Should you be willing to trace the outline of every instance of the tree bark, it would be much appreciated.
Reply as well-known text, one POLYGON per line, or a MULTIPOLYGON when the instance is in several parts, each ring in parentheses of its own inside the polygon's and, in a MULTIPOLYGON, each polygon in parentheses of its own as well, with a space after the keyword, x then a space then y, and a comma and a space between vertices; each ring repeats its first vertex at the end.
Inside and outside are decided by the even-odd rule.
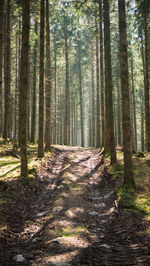
POLYGON ((64 144, 67 145, 68 145, 70 140, 69 137, 69 129, 70 131, 69 126, 69 65, 68 48, 68 44, 67 27, 66 22, 64 22, 64 30, 65 46, 65 54, 66 72, 65 79, 66 77, 65 86, 65 109, 64 126, 64 144))
POLYGON ((104 146, 104 133, 105 135, 104 130, 105 130, 104 123, 104 68, 103 64, 104 66, 103 59, 103 35, 102 22, 103 18, 102 13, 102 2, 103 1, 99 0, 99 20, 100 36, 100 78, 101 94, 101 120, 102 136, 102 146, 104 146))
POLYGON ((149 69, 148 71, 149 66, 148 62, 149 58, 148 47, 148 18, 146 6, 147 6, 146 3, 148 1, 145 1, 144 8, 144 26, 145 44, 145 56, 144 60, 145 62, 144 66, 145 86, 144 85, 145 89, 145 120, 146 138, 146 145, 147 151, 150 151, 150 112, 149 95, 149 69))
POLYGON ((21 176, 23 177, 27 177, 28 173, 27 160, 27 152, 26 148, 27 144, 27 101, 28 89, 29 83, 28 85, 29 79, 28 77, 29 73, 29 38, 30 18, 30 0, 27 0, 23 1, 22 22, 22 43, 21 56, 20 77, 19 89, 20 93, 19 114, 20 122, 19 120, 20 132, 20 144, 21 164, 21 176))
POLYGON ((99 84, 100 86, 100 82, 99 73, 100 73, 99 68, 99 54, 98 37, 98 31, 97 20, 96 22, 96 146, 97 148, 100 147, 100 141, 101 143, 100 138, 100 88, 99 84))
POLYGON ((115 164, 116 162, 116 153, 115 146, 114 127, 113 111, 112 92, 112 80, 111 61, 111 57, 110 38, 110 27, 109 8, 109 2, 110 1, 106 0, 104 2, 104 41, 105 61, 105 113, 106 111, 105 120, 105 151, 110 153, 111 155, 111 164, 115 164))
MULTIPOLYGON (((33 62, 34 66, 33 75, 33 87, 32 104, 32 117, 31 122, 32 120, 31 127, 31 143, 35 143, 36 127, 36 111, 37 113, 36 108, 36 95, 37 93, 36 88, 36 84, 37 76, 36 78, 37 72, 37 49, 38 43, 37 39, 35 41, 34 50, 34 57, 33 62)), ((36 35, 36 38, 37 38, 38 28, 38 23, 39 22, 35 21, 34 31, 36 35)))
POLYGON ((38 158, 42 158, 44 156, 43 137, 44 118, 44 26, 45 22, 44 18, 45 6, 45 0, 41 0, 40 5, 40 43, 40 63, 39 82, 39 121, 38 140, 38 158))
POLYGON ((5 105, 4 122, 4 127, 3 138, 6 139, 9 137, 10 121, 10 90, 11 76, 10 78, 11 71, 10 66, 11 68, 10 57, 10 0, 7 0, 7 7, 6 24, 6 41, 5 46, 4 63, 4 79, 5 97, 5 105))
POLYGON ((46 98, 46 116, 45 133, 45 140, 46 144, 45 146, 45 150, 50 150, 50 116, 50 112, 51 94, 51 67, 50 50, 50 33, 49 16, 49 0, 46 0, 46 82, 45 86, 46 98))
POLYGON ((0 134, 2 134, 2 71, 3 67, 2 69, 3 53, 3 16, 4 4, 4 0, 1 0, 0 3, 0 134))
POLYGON ((124 185, 127 188, 131 186, 131 187, 135 187, 134 175, 132 161, 131 140, 131 131, 130 116, 130 112, 129 91, 129 85, 128 64, 127 43, 126 22, 126 21, 125 0, 118 0, 119 16, 119 23, 120 43, 120 60, 121 80, 122 100, 122 112, 123 140, 124 161, 124 185))
POLYGON ((84 147, 84 124, 83 109, 83 100, 82 85, 82 76, 81 61, 81 46, 80 42, 81 40, 79 36, 79 33, 78 35, 78 70, 79 74, 78 72, 79 80, 79 86, 80 102, 80 115, 81 131, 81 146, 84 147))

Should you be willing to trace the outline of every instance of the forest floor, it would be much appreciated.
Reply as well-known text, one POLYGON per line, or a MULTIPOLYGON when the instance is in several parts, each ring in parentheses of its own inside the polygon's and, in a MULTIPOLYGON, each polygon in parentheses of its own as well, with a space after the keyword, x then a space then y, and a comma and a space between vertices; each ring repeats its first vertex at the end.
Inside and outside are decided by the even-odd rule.
MULTIPOLYGON (((138 196, 131 191, 130 195, 124 195, 120 188, 122 183, 122 156, 119 165, 115 168, 110 168, 109 163, 109 159, 104 157, 100 149, 89 149, 77 147, 69 147, 57 145, 53 147, 53 152, 44 159, 38 168, 36 179, 29 184, 25 184, 23 180, 16 186, 17 178, 14 182, 10 177, 11 189, 9 184, 5 181, 2 193, 10 193, 13 186, 13 195, 10 202, 6 204, 7 208, 1 208, 0 220, 2 220, 0 224, 1 228, 0 233, 0 266, 23 265, 43 266, 48 265, 66 266, 73 265, 91 266, 116 265, 150 265, 150 223, 148 214, 149 208, 148 198, 149 196, 149 176, 150 178, 149 154, 146 158, 135 158, 136 171, 135 169, 136 180, 138 184, 138 196), (148 175, 142 174, 142 169, 146 169, 148 175)), ((2 173, 3 180, 6 174, 2 173)), ((34 170, 30 168, 30 173, 34 170)))

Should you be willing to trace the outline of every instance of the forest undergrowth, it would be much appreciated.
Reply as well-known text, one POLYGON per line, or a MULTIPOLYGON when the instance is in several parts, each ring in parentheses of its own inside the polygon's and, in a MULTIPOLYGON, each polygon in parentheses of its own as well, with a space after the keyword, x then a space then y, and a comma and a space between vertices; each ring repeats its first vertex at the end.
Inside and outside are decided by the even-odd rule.
POLYGON ((52 153, 46 153, 45 159, 40 160, 36 158, 37 147, 34 145, 28 145, 29 167, 29 178, 25 180, 20 177, 20 163, 19 152, 13 151, 10 143, 5 143, 1 140, 0 151, 0 261, 0 265, 96 265, 149 265, 150 219, 149 193, 150 189, 150 153, 144 153, 145 157, 141 157, 136 153, 133 157, 135 179, 137 188, 136 192, 132 190, 127 192, 122 189, 123 171, 123 154, 118 147, 118 164, 110 168, 110 159, 104 157, 100 149, 95 149, 76 147, 70 147, 58 145, 52 147, 52 153), (22 262, 16 261, 20 258, 22 262))

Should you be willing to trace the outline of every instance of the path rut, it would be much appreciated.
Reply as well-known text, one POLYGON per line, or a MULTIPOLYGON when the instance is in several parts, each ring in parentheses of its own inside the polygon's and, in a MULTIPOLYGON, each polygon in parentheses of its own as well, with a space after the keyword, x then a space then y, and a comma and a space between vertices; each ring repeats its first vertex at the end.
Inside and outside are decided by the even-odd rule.
POLYGON ((30 204, 21 232, 17 232, 17 228, 15 228, 16 238, 16 243, 13 243, 2 259, 1 265, 42 265, 64 265, 80 265, 84 266, 89 265, 93 266, 114 265, 150 265, 150 249, 148 236, 143 233, 147 226, 141 216, 127 212, 121 211, 116 204, 116 191, 120 184, 120 179, 114 181, 107 171, 107 162, 104 158, 100 150, 86 149, 75 147, 71 147, 55 146, 53 153, 53 158, 51 155, 42 166, 39 171, 40 182, 44 184, 40 194, 37 199, 30 204), (19 263, 13 259, 17 254, 21 254, 25 259, 25 262, 19 263))

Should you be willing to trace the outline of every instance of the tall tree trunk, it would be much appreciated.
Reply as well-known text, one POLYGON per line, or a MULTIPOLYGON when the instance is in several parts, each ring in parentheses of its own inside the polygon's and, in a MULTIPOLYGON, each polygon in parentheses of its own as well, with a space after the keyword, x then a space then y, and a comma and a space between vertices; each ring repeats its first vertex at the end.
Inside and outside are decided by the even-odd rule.
MULTIPOLYGON (((36 127, 36 122, 35 124, 36 120, 36 93, 37 95, 36 86, 37 88, 36 84, 37 76, 36 78, 37 72, 37 52, 38 42, 36 38, 34 48, 34 57, 33 62, 34 66, 33 75, 33 87, 32 104, 32 115, 31 122, 32 120, 31 127, 31 143, 35 143, 36 127)), ((36 20, 35 22, 34 31, 37 39, 38 27, 38 23, 36 20)))
POLYGON ((131 73, 132 89, 132 93, 133 109, 133 116, 134 124, 133 122, 134 129, 133 127, 134 133, 134 150, 137 151, 137 129, 136 114, 136 108, 135 93, 135 89, 134 80, 133 65, 133 57, 131 57, 131 73))
POLYGON ((4 4, 4 0, 1 0, 0 3, 0 134, 2 134, 2 69, 3 53, 3 16, 4 4))
POLYGON ((80 42, 81 40, 79 34, 78 35, 78 68, 79 74, 78 72, 79 78, 79 87, 80 103, 80 115, 81 131, 81 146, 84 147, 84 124, 83 109, 83 94, 82 89, 83 91, 82 86, 82 76, 81 61, 81 46, 80 42))
POLYGON ((102 17, 103 19, 102 12, 102 0, 99 0, 99 20, 100 36, 100 75, 101 97, 101 120, 102 136, 102 146, 104 146, 104 128, 105 130, 104 125, 104 69, 103 64, 104 66, 103 59, 103 38, 102 21, 102 17))
POLYGON ((6 38, 5 49, 4 72, 4 78, 5 96, 5 106, 4 123, 4 127, 3 138, 6 139, 9 137, 10 118, 10 84, 11 80, 10 75, 11 72, 10 67, 11 66, 10 61, 10 0, 7 0, 7 8, 6 25, 6 38))
POLYGON ((20 77, 19 91, 20 91, 19 115, 20 121, 19 120, 20 132, 20 144, 21 164, 21 176, 26 177, 27 177, 28 173, 27 160, 27 153, 26 149, 27 141, 27 105, 28 85, 29 77, 28 79, 29 71, 29 42, 29 38, 30 18, 30 0, 25 0, 21 3, 23 3, 22 20, 22 43, 21 56, 20 77))
POLYGON ((66 21, 64 24, 64 30, 65 46, 65 56, 66 72, 65 79, 66 77, 65 92, 65 109, 64 126, 64 144, 67 145, 69 144, 69 66, 68 49, 68 43, 67 28, 66 21))
POLYGON ((116 77, 117 91, 117 132, 118 134, 117 143, 120 147, 121 145, 121 108, 120 103, 121 99, 120 90, 120 86, 118 78, 118 76, 116 77))
POLYGON ((144 108, 143 104, 144 106, 143 101, 143 93, 141 93, 141 98, 140 96, 141 100, 140 102, 141 112, 141 150, 143 153, 144 149, 144 108))
POLYGON ((49 16, 49 0, 46 0, 46 82, 45 86, 46 98, 46 115, 45 132, 45 141, 46 143, 45 150, 50 150, 50 112, 51 94, 51 67, 50 50, 50 33, 49 16))
POLYGON ((39 81, 39 119, 38 144, 38 158, 42 158, 44 155, 43 140, 43 136, 44 118, 44 26, 45 22, 44 20, 45 4, 45 0, 41 0, 40 7, 41 8, 40 11, 40 64, 39 81))
POLYGON ((124 184, 127 188, 131 186, 135 187, 134 175, 132 161, 131 140, 131 131, 130 116, 130 112, 129 91, 129 87, 128 66, 128 60, 127 47, 126 20, 125 1, 123 0, 118 0, 119 14, 119 23, 120 43, 120 60, 121 80, 122 100, 122 116, 123 122, 122 120, 123 132, 123 141, 124 161, 124 184))
POLYGON ((15 79, 15 108, 14 106, 15 111, 14 118, 15 122, 14 129, 14 148, 16 148, 17 137, 18 121, 18 68, 19 70, 18 65, 19 54, 18 39, 18 34, 16 34, 16 60, 15 65, 16 69, 15 70, 16 74, 15 79))
POLYGON ((92 123, 91 128, 92 128, 91 132, 92 136, 91 135, 92 139, 92 147, 95 147, 95 123, 96 125, 95 120, 95 91, 94 76, 94 52, 93 45, 91 42, 91 87, 92 93, 91 91, 92 97, 92 114, 91 119, 92 117, 92 123))
POLYGON ((111 155, 111 164, 115 164, 116 162, 116 153, 115 146, 114 127, 113 111, 112 92, 112 80, 111 61, 111 57, 110 38, 110 27, 109 8, 109 2, 110 1, 106 0, 104 2, 104 41, 105 61, 105 113, 106 111, 105 120, 105 126, 106 124, 105 133, 105 139, 106 137, 105 144, 105 151, 110 153, 111 155))
POLYGON ((99 73, 100 73, 99 70, 99 53, 98 36, 98 31, 97 20, 96 22, 96 147, 100 147, 100 141, 101 143, 100 138, 100 88, 99 84, 100 86, 99 73))
POLYGON ((55 79, 54 86, 54 100, 55 98, 54 107, 54 113, 55 111, 54 120, 54 142, 56 145, 57 133, 57 55, 56 40, 54 37, 54 75, 55 79))
POLYGON ((144 6, 144 26, 145 44, 145 59, 144 57, 145 65, 144 63, 145 86, 144 85, 145 89, 145 120, 146 138, 146 145, 147 151, 150 151, 150 112, 149 95, 149 69, 148 71, 149 66, 148 62, 149 58, 148 47, 148 23, 147 6, 147 1, 145 1, 144 6))

